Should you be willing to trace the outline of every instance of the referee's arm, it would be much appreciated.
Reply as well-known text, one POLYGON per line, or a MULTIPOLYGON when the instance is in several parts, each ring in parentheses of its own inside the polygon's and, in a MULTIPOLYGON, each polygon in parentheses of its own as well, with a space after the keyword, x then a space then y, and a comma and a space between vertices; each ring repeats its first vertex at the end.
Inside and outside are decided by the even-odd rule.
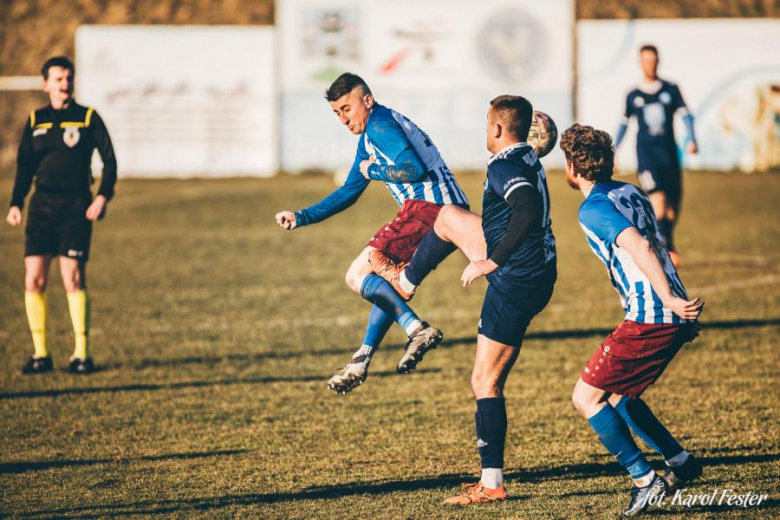
POLYGON ((103 164, 102 176, 98 194, 104 196, 106 201, 110 201, 114 195, 114 189, 117 179, 117 163, 111 139, 107 129, 102 119, 96 111, 92 117, 93 132, 95 145, 101 157, 103 164))
POLYGON ((29 117, 24 128, 18 150, 17 161, 17 168, 10 206, 14 206, 20 209, 24 207, 25 198, 29 192, 31 187, 35 169, 32 145, 32 132, 29 117))

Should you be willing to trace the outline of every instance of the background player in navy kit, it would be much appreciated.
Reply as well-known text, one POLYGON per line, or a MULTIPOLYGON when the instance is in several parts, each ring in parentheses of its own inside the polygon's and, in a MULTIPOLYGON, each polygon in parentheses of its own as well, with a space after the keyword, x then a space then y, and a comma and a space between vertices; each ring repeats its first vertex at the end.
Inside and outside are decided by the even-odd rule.
POLYGON ((534 114, 530 102, 520 96, 499 96, 491 101, 487 117, 487 148, 493 155, 489 160, 484 190, 482 218, 466 210, 452 206, 442 208, 431 232, 425 238, 404 273, 413 272, 415 280, 423 280, 447 254, 446 244, 455 243, 471 261, 461 277, 464 286, 485 275, 489 282, 479 322, 477 348, 471 382, 477 405, 475 418, 478 447, 482 461, 482 474, 479 482, 468 486, 463 494, 445 500, 447 504, 462 505, 505 500, 507 495, 503 480, 503 460, 507 423, 503 386, 519 354, 526 330, 531 321, 549 302, 557 276, 555 240, 551 229, 550 204, 545 172, 531 146, 526 141, 534 114))
POLYGON ((329 380, 328 387, 339 393, 349 392, 366 379, 371 357, 394 320, 404 329, 410 340, 396 370, 402 373, 412 370, 427 351, 436 346, 442 338, 442 332, 420 320, 389 283, 375 273, 389 262, 408 263, 421 240, 432 226, 441 208, 455 204, 468 208, 467 199, 429 137, 406 117, 376 102, 367 84, 358 76, 345 72, 326 90, 326 98, 342 123, 359 138, 355 160, 344 185, 315 205, 298 211, 281 211, 275 217, 281 228, 290 230, 322 221, 346 209, 356 202, 372 180, 383 181, 401 209, 395 219, 379 230, 351 265, 346 276, 347 285, 373 305, 363 343, 346 366, 329 380))
POLYGON ((652 45, 643 45, 640 50, 640 60, 644 75, 644 81, 628 94, 623 121, 618 130, 615 141, 615 148, 619 146, 625 134, 630 117, 636 116, 638 124, 637 145, 638 178, 640 186, 649 195, 662 236, 675 266, 680 264, 673 242, 673 230, 679 216, 682 196, 682 182, 679 157, 673 131, 674 113, 680 112, 687 127, 689 143, 688 153, 698 153, 693 124, 693 117, 688 110, 677 85, 659 78, 657 72, 659 60, 657 48, 652 45))
POLYGON ((24 128, 18 154, 17 170, 7 222, 12 226, 21 225, 24 202, 34 180, 36 188, 31 201, 25 233, 25 306, 36 352, 21 369, 24 374, 48 372, 53 367, 46 336, 47 310, 45 293, 52 256, 60 256, 60 269, 68 301, 75 337, 75 349, 69 365, 70 372, 86 374, 94 371, 94 364, 89 352, 89 299, 86 290, 86 263, 89 257, 92 223, 103 216, 108 202, 113 197, 117 167, 111 140, 102 119, 94 109, 79 105, 73 99, 74 66, 68 58, 57 57, 47 60, 42 69, 43 89, 49 96, 50 105, 32 112, 24 128), (91 159, 95 147, 99 151, 104 165, 102 178, 98 194, 93 201, 91 191, 91 159))
POLYGON ((574 404, 597 433, 600 441, 626 470, 634 481, 629 506, 622 514, 630 516, 638 514, 648 507, 650 499, 661 494, 669 487, 679 487, 702 475, 701 464, 680 445, 641 398, 642 393, 661 376, 666 367, 683 345, 697 336, 699 327, 696 321, 703 308, 702 300, 690 300, 659 235, 648 199, 634 185, 612 180, 614 154, 610 137, 606 132, 575 124, 562 134, 561 145, 566 157, 566 178, 570 186, 581 191, 586 198, 579 208, 579 222, 594 253, 605 264, 612 284, 619 294, 626 313, 625 320, 608 337, 588 362, 574 388, 572 399, 574 404), (664 477, 657 476, 633 440, 629 428, 665 459, 668 469, 664 477))

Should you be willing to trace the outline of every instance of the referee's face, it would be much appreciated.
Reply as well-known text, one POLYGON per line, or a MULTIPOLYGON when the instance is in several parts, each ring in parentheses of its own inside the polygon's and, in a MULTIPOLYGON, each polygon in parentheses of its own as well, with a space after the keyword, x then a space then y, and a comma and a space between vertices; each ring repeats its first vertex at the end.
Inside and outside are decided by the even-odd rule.
POLYGON ((361 88, 357 87, 335 101, 330 102, 333 112, 338 116, 340 121, 348 128, 350 132, 356 135, 362 134, 365 130, 367 123, 374 101, 371 94, 364 94, 361 88))
POLYGON ((69 103, 73 93, 73 70, 57 66, 51 66, 48 72, 48 78, 44 80, 43 89, 49 96, 50 102, 54 108, 59 108, 69 103))

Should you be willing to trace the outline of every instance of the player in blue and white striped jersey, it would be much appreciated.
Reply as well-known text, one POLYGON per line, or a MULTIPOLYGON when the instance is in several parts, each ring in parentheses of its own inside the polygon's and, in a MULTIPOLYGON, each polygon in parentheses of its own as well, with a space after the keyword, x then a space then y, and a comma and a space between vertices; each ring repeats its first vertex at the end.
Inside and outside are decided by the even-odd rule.
POLYGON ((659 378, 682 346, 696 337, 699 331, 697 320, 703 308, 703 301, 689 299, 658 232, 650 202, 645 194, 632 185, 612 180, 614 157, 611 138, 606 132, 575 124, 562 134, 561 145, 566 157, 566 180, 572 188, 580 190, 585 197, 579 211, 579 221, 594 252, 606 266, 613 285, 620 295, 626 314, 625 320, 606 339, 588 362, 575 386, 572 397, 573 404, 587 420, 603 444, 633 479, 630 503, 622 515, 632 516, 643 512, 654 499, 672 488, 684 485, 702 474, 702 464, 684 449, 641 398, 644 391, 659 378), (664 478, 656 474, 633 439, 631 430, 666 460, 667 469, 664 478))
POLYGON ((328 382, 330 388, 341 393, 347 393, 366 379, 371 357, 394 320, 404 329, 409 338, 406 350, 397 368, 401 374, 413 370, 428 350, 435 348, 442 338, 442 332, 420 320, 390 284, 375 273, 409 262, 420 242, 433 225, 440 208, 452 204, 468 209, 468 201, 431 139, 408 118, 376 102, 367 84, 358 76, 345 72, 326 90, 326 97, 335 113, 351 133, 359 136, 356 156, 345 183, 317 204, 295 212, 283 211, 276 215, 277 224, 288 230, 320 222, 346 209, 356 202, 372 180, 383 181, 401 209, 395 219, 379 230, 349 268, 345 279, 349 287, 373 304, 364 341, 349 363, 328 382))
POLYGON ((595 184, 586 200, 581 204, 579 212, 579 223, 586 235, 589 246, 607 268, 612 284, 619 294, 626 315, 625 319, 641 323, 683 323, 687 321, 665 306, 647 276, 638 266, 635 259, 624 249, 618 246, 615 238, 625 229, 633 226, 649 244, 658 259, 666 277, 673 296, 685 300, 689 299, 681 280, 662 241, 654 216, 652 207, 646 195, 632 184, 616 181, 595 184))

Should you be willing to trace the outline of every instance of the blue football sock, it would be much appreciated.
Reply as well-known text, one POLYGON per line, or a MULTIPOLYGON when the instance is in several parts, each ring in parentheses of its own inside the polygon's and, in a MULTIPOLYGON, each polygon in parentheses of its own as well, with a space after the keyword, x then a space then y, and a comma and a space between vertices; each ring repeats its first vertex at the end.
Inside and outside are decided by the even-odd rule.
POLYGON ((378 348, 381 342, 389 329, 394 322, 393 315, 387 313, 376 305, 373 305, 370 312, 364 338, 362 345, 364 350, 369 346, 371 353, 378 348))
POLYGON ((371 274, 365 277, 361 287, 361 296, 365 299, 374 304, 395 320, 405 331, 409 336, 421 321, 417 316, 387 281, 375 274, 371 274))
POLYGON ((683 449, 680 445, 653 413, 646 403, 640 399, 631 399, 625 395, 614 408, 634 433, 640 437, 648 446, 668 460, 681 453, 683 449))
POLYGON ((598 435, 599 439, 606 448, 617 460, 620 465, 627 470, 633 479, 639 479, 649 474, 652 470, 634 441, 626 423, 613 407, 608 403, 597 413, 587 420, 598 435))
POLYGON ((476 400, 477 410, 475 417, 478 450, 481 458, 482 468, 504 468, 504 449, 507 426, 507 418, 504 398, 495 397, 476 400))
POLYGON ((431 229, 423 238, 416 250, 409 265, 406 269, 404 273, 408 281, 416 286, 421 284, 427 275, 433 270, 448 256, 458 248, 455 245, 442 239, 431 229))

